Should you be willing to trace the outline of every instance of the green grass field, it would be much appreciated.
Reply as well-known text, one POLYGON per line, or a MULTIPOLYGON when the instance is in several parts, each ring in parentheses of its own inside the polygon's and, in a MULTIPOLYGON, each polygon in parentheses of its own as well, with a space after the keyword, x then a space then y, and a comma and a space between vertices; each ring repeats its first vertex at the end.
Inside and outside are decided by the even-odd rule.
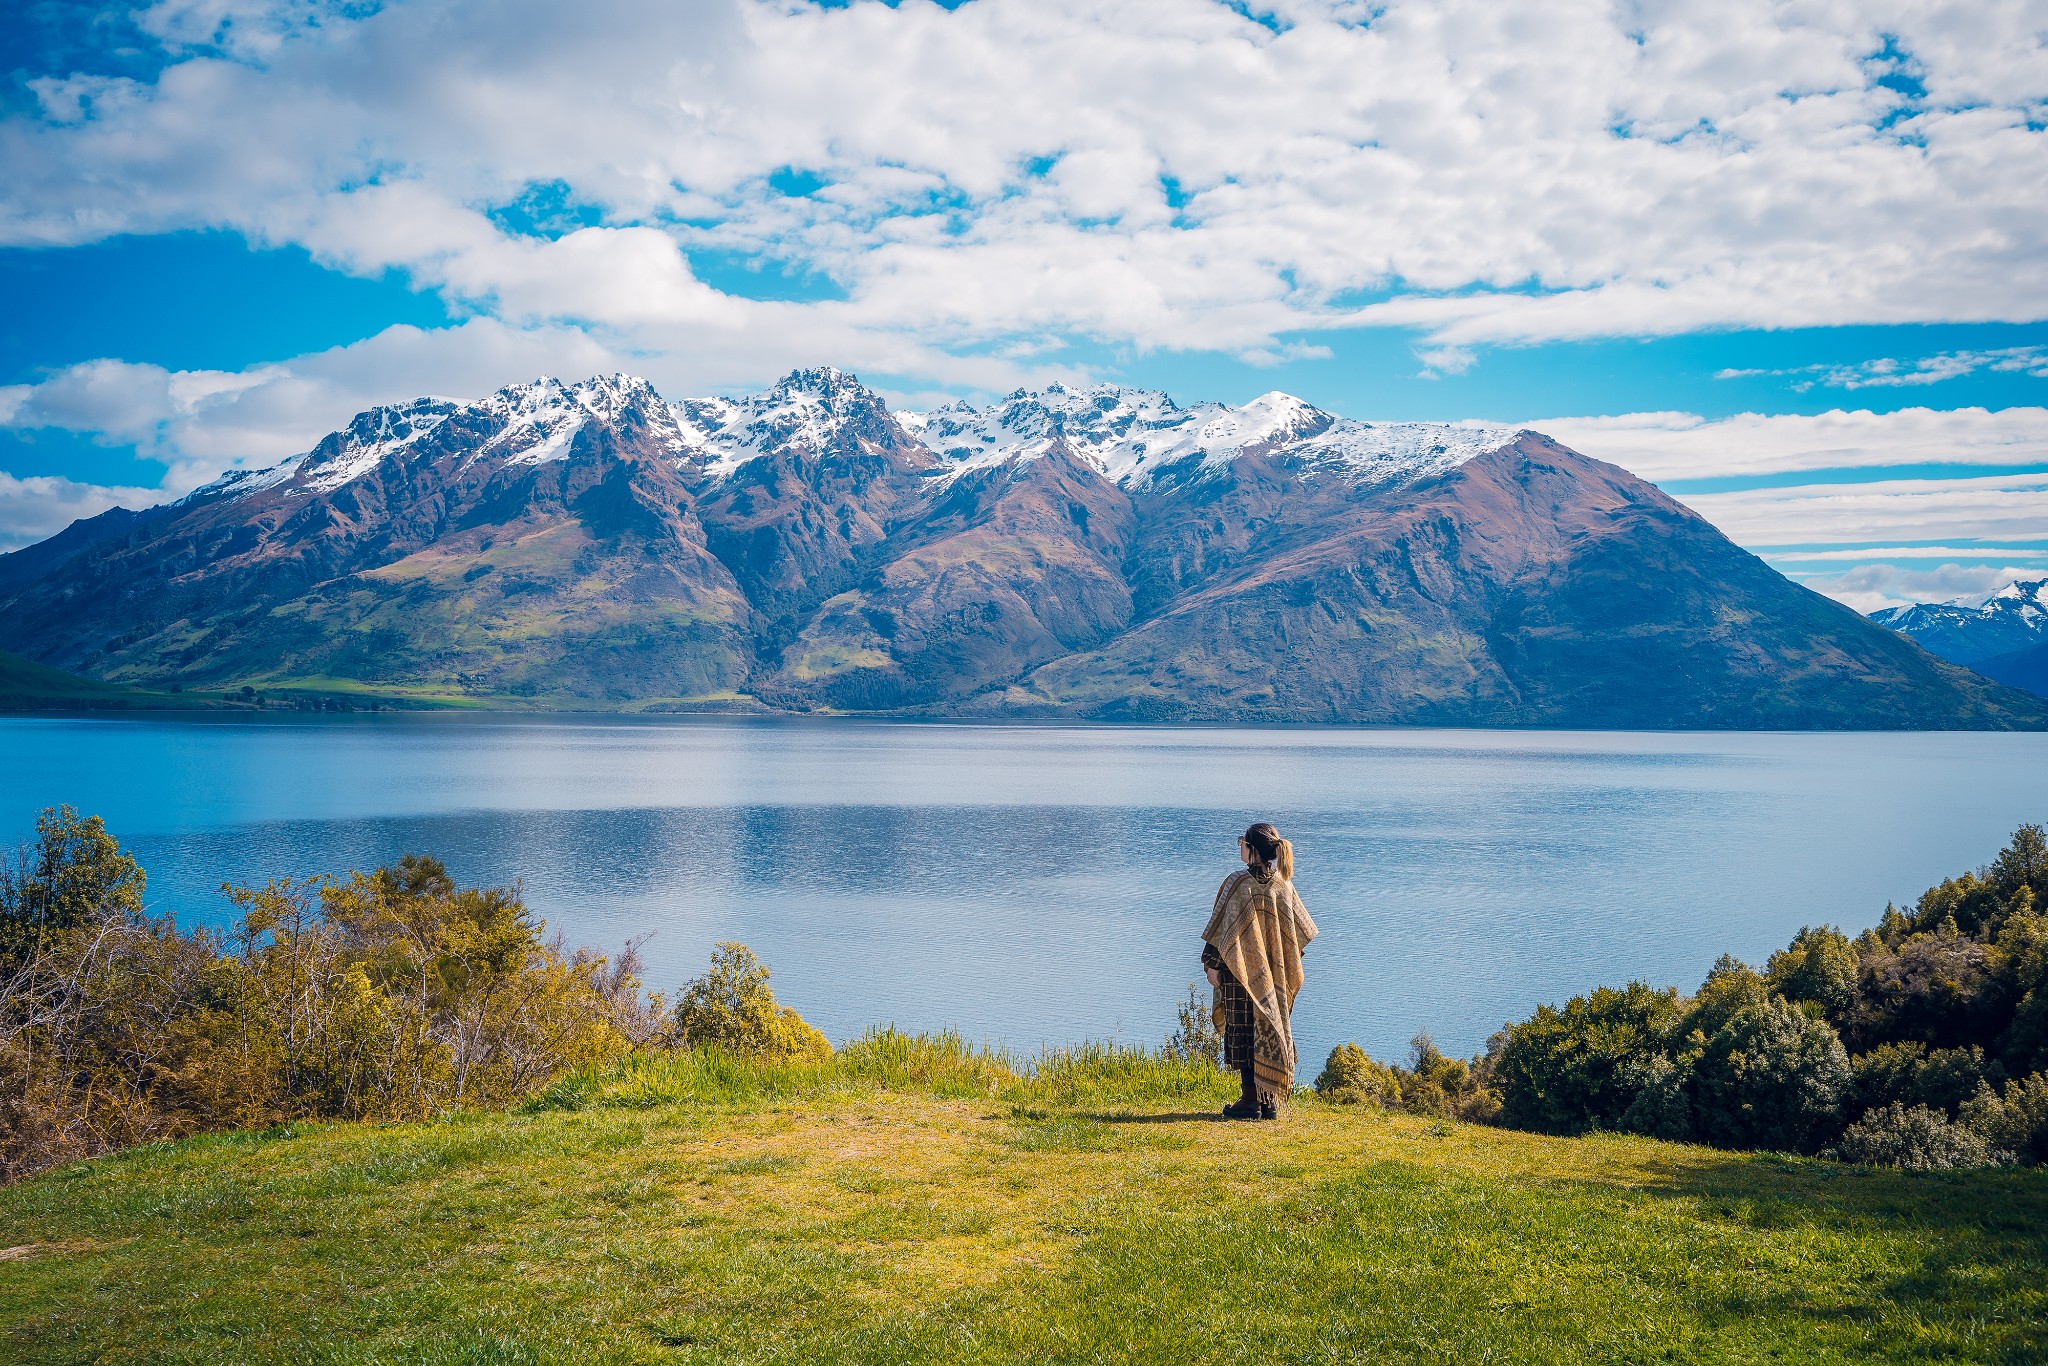
POLYGON ((5 652, 0 652, 0 710, 85 709, 157 709, 185 707, 193 704, 182 697, 84 678, 5 652))
POLYGON ((300 1363, 1079 1361, 1722 1362, 2039 1361, 2048 1338, 2048 1174, 2011 1170, 1913 1175, 1603 1136, 1567 1141, 1302 1100, 1281 1124, 1230 1124, 1211 1117, 1229 1089, 1215 1073, 1087 1058, 1019 1081, 996 1068, 922 1067, 913 1046, 782 1068, 663 1055, 564 1083, 523 1111, 392 1126, 321 1124, 187 1140, 57 1170, 0 1192, 0 1359, 12 1362, 210 1361, 300 1363))

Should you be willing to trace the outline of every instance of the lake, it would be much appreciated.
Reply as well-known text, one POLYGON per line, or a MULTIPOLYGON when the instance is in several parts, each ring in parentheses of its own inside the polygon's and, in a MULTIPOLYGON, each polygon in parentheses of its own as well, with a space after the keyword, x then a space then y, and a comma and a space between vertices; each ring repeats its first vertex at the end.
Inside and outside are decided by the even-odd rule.
POLYGON ((197 715, 147 718, 0 718, 0 840, 27 836, 37 808, 62 802, 101 816, 148 870, 151 903, 189 923, 225 923, 220 884, 370 867, 409 851, 437 854, 465 883, 523 882, 529 904, 572 942, 612 946, 644 934, 650 985, 669 989, 701 970, 714 940, 742 939, 773 969, 776 993, 838 1041, 879 1023, 961 1033, 1023 1050, 1089 1038, 1159 1042, 1198 969, 1198 935, 1245 824, 1270 818, 1296 843, 1300 892, 1321 926, 1295 1019, 1306 1076, 1344 1039, 1391 1058, 1422 1028, 1453 1054, 1471 1054, 1502 1023, 1597 984, 1639 979, 1691 988, 1724 950, 1758 963, 1803 925, 1832 921, 1853 933, 1928 884, 1989 860, 2019 822, 2048 820, 2048 734, 1677 734, 1326 728, 1091 727, 397 714, 326 717, 197 715))

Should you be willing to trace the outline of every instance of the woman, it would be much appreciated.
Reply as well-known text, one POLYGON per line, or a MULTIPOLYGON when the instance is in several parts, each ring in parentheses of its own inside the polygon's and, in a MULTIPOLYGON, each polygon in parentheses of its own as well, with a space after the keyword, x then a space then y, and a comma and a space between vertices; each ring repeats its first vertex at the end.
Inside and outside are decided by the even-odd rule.
POLYGON ((1215 990, 1215 1020, 1223 1035, 1225 1065, 1241 1071, 1242 1097, 1222 1110, 1229 1119, 1275 1119, 1292 1088, 1297 1060, 1290 1025, 1291 1010, 1303 982, 1301 950, 1318 932, 1292 885, 1293 857, 1291 844, 1268 822, 1251 826, 1239 840, 1239 853, 1247 867, 1224 879, 1205 932, 1202 961, 1215 990))

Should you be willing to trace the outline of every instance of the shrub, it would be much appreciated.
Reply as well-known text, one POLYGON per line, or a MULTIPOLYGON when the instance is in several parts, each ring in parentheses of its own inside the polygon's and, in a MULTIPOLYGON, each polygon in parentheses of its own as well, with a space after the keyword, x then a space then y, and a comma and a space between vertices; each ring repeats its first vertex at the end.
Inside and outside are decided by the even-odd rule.
POLYGON ((2048 1162, 2048 1074, 2037 1074, 2007 1083, 2001 1096, 1988 1083, 1981 1085, 1975 1095, 1961 1106, 1959 1123, 1983 1138, 1990 1147, 2013 1153, 2018 1160, 2035 1166, 2048 1162))
POLYGON ((1980 1134, 1951 1122, 1941 1112, 1922 1105, 1908 1106, 1896 1101, 1870 1113, 1849 1128, 1827 1156, 1857 1164, 1923 1170, 1983 1167, 2009 1161, 2008 1155, 1990 1146, 1980 1134))
POLYGON ((1994 1086, 2003 1082, 2006 1070, 1979 1047, 1930 1050, 1920 1043, 1908 1041, 1882 1045, 1852 1060, 1852 1078, 1844 1109, 1852 1118, 1899 1101, 1909 1106, 1920 1105, 1952 1114, 1986 1082, 1994 1086))
POLYGON ((2017 829, 2008 844, 1984 871, 1984 875, 2000 896, 2011 902, 2022 889, 2030 891, 2032 900, 2038 904, 2048 904, 2048 830, 2040 824, 2024 824, 2017 829))
POLYGON ((1467 1064, 1442 1054, 1425 1030, 1412 1039, 1408 1067, 1394 1069, 1399 1086, 1402 1105, 1411 1112, 1449 1119, 1462 1117, 1465 1103, 1469 1095, 1477 1089, 1467 1064))
POLYGON ((1697 993, 1688 1001, 1670 1032, 1674 1039, 1689 1040, 1696 1035, 1702 1040, 1714 1034, 1739 1014, 1759 1006, 1772 997, 1773 992, 1765 978, 1748 965, 1730 955, 1723 954, 1716 960, 1697 993))
POLYGON ((1938 1048, 1988 1041, 2009 1011, 2007 993, 1993 971, 1989 946, 1968 937, 1949 919, 1932 931, 1912 935, 1892 949, 1879 949, 1861 959, 1857 1001, 1844 1022, 1845 1032, 1862 1049, 1893 1040, 1916 1040, 1938 1048))
POLYGON ((1682 1141, 1693 1136, 1692 1109, 1688 1094, 1691 1068, 1662 1053, 1630 1059, 1623 1067, 1621 1082, 1633 1096, 1615 1126, 1624 1131, 1671 1141, 1682 1141))
POLYGON ((16 970, 39 950, 51 946, 60 933, 109 917, 133 919, 142 916, 146 878, 133 859, 121 850, 98 816, 82 817, 68 805, 43 809, 36 819, 36 841, 10 861, 0 862, 0 974, 16 970))
POLYGON ((1434 1117, 1484 1123, 1496 1122, 1500 1111, 1500 1096, 1485 1084, 1481 1067, 1442 1055, 1426 1031, 1412 1039, 1410 1060, 1406 1066, 1379 1063, 1353 1042, 1334 1047, 1314 1085, 1318 1097, 1339 1104, 1372 1103, 1434 1117))
POLYGON ((373 873, 225 889, 244 914, 231 933, 186 932, 141 910, 142 874, 97 823, 60 809, 39 822, 42 846, 8 871, 5 894, 18 962, 0 976, 0 1178, 131 1144, 206 1130, 261 1126, 298 1117, 410 1118, 527 1095, 563 1072, 609 1060, 630 1046, 647 1013, 629 951, 618 964, 545 941, 514 888, 459 889, 436 860, 412 857, 373 873))
POLYGON ((1833 927, 1802 928, 1787 948, 1771 955, 1764 978, 1772 988, 1791 1001, 1813 1001, 1831 1021, 1840 1019, 1853 1003, 1858 979, 1858 955, 1850 940, 1833 927))
POLYGON ((1358 1044, 1346 1042, 1333 1048, 1322 1071, 1315 1080, 1314 1089, 1319 1097, 1340 1104, 1374 1103, 1385 1106, 1398 1104, 1401 1098, 1399 1083, 1394 1070, 1374 1060, 1358 1044))
POLYGON ((1499 1093, 1502 1120, 1517 1127, 1574 1135, 1595 1128, 1614 1128, 1634 1101, 1636 1080, 1628 1064, 1663 1050, 1665 1035, 1678 1015, 1678 993, 1633 983, 1619 991, 1604 987, 1570 1001, 1561 1010, 1542 1006, 1529 1020, 1504 1030, 1490 1052, 1486 1069, 1491 1085, 1499 1093))
POLYGON ((1744 1007, 1704 1042, 1693 1068, 1693 1119, 1700 1136, 1724 1146, 1812 1152, 1839 1130, 1839 1106, 1852 1077, 1848 1060, 1835 1030, 1779 997, 1744 1007))
POLYGON ((1212 1066, 1221 1067, 1223 1059, 1223 1043, 1221 1034, 1215 1025, 1210 1004, 1204 1000, 1200 988, 1190 983, 1186 1000, 1177 1005, 1177 1029, 1165 1040, 1164 1051, 1167 1056, 1186 1061, 1205 1061, 1212 1066))
POLYGON ((770 1059, 829 1056, 831 1045, 793 1009, 778 1004, 767 984, 771 973, 745 944, 727 941, 715 945, 708 971, 687 984, 677 1001, 672 1036, 684 1047, 715 1046, 733 1053, 770 1059))

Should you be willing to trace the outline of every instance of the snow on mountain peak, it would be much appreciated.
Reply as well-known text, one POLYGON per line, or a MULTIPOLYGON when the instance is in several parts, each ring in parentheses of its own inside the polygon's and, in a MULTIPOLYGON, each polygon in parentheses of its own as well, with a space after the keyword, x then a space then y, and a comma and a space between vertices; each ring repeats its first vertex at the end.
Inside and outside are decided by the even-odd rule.
POLYGON ((922 414, 902 414, 903 423, 951 465, 949 478, 1002 463, 1042 457, 1058 440, 1120 485, 1140 486, 1170 470, 1214 471, 1249 451, 1273 451, 1354 482, 1382 483, 1443 473, 1482 453, 1510 444, 1519 433, 1511 428, 1431 423, 1364 423, 1336 417, 1294 396, 1272 390, 1239 407, 1210 402, 1183 408, 1162 392, 1103 385, 1077 390, 1057 383, 1039 391, 1018 390, 984 413, 961 401, 922 414))
POLYGON ((333 491, 374 468, 388 456, 413 445, 427 436, 461 408, 461 403, 451 399, 423 398, 378 408, 357 415, 346 429, 331 435, 309 454, 262 472, 263 482, 250 482, 237 491, 251 491, 280 483, 296 474, 304 476, 307 486, 319 492, 333 491))
POLYGON ((829 449, 852 428, 856 444, 867 445, 883 428, 893 425, 894 417, 881 399, 851 374, 832 367, 793 370, 764 393, 740 399, 719 398, 683 401, 670 407, 690 446, 702 454, 706 474, 722 479, 753 459, 787 448, 817 453, 829 449))
POLYGON ((2034 580, 2014 580, 1988 593, 1966 594, 1932 604, 1916 604, 1923 606, 1935 606, 1988 616, 2015 613, 2027 614, 2048 612, 2048 577, 2034 580))
POLYGON ((908 431, 941 458, 941 478, 1045 456, 1059 445, 1122 486, 1136 488, 1168 473, 1199 478, 1253 451, 1293 461, 1307 478, 1323 473, 1353 483, 1379 484, 1432 476, 1515 440, 1514 429, 1441 423, 1371 423, 1339 418, 1292 395, 1273 390, 1236 407, 1210 401, 1183 407, 1162 391, 1103 384, 1019 389, 983 410, 962 399, 924 412, 894 413, 853 375, 830 366, 791 371, 765 391, 748 397, 663 400, 647 380, 620 372, 566 384, 551 375, 508 386, 474 403, 430 397, 368 410, 307 454, 267 470, 234 472, 195 494, 235 496, 291 482, 312 492, 332 492, 419 442, 458 414, 477 439, 462 460, 532 465, 565 458, 585 427, 633 425, 641 442, 651 437, 675 459, 698 465, 711 478, 724 478, 753 459, 785 449, 821 453, 850 441, 863 449, 891 443, 893 430, 908 431))

